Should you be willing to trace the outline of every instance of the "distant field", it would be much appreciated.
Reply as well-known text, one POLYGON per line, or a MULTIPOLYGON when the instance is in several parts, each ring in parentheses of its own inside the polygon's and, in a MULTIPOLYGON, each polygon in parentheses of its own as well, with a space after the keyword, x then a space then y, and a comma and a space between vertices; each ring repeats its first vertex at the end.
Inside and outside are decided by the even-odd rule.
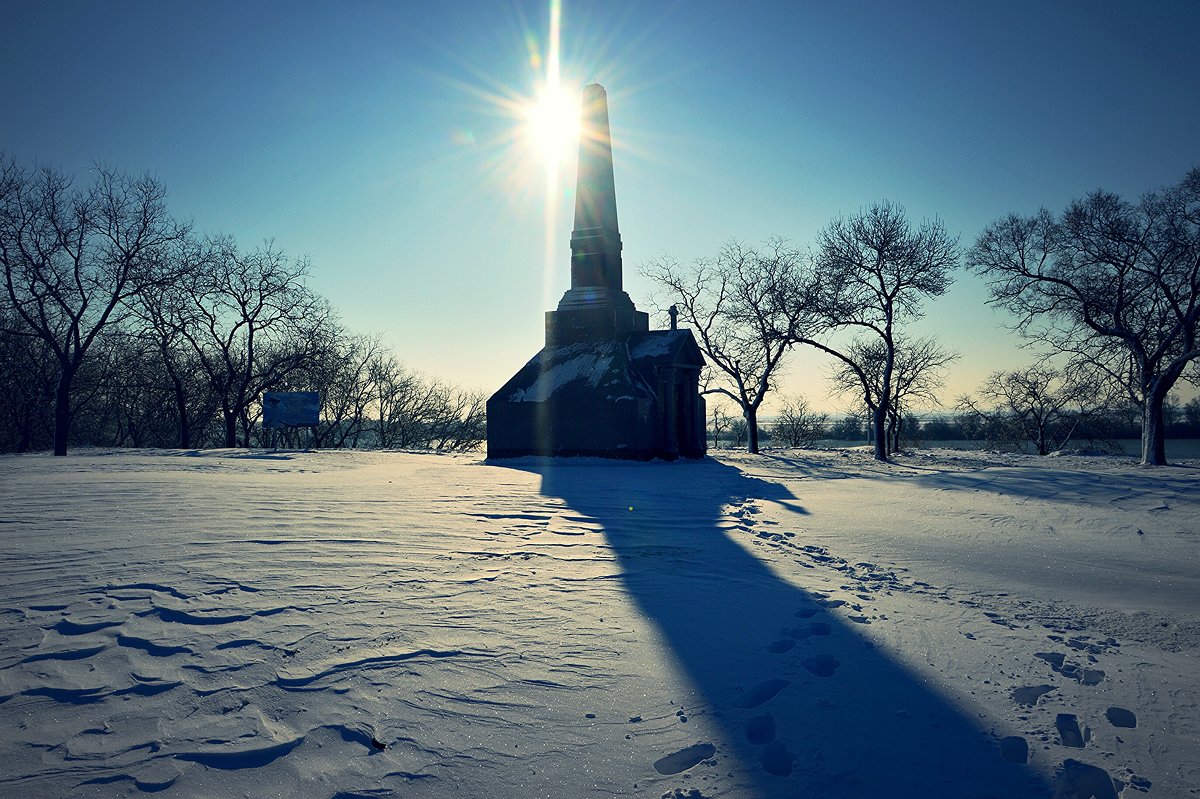
MULTIPOLYGON (((1166 453, 1169 460, 1200 458, 1200 439, 1175 439, 1166 441, 1166 453)), ((931 440, 920 442, 916 447, 921 449, 938 448, 946 448, 972 450, 984 450, 991 449, 987 442, 976 440, 931 440)), ((1122 439, 1117 442, 1123 449, 1124 454, 1135 456, 1140 455, 1141 443, 1139 439, 1122 439)), ((842 440, 823 440, 818 444, 823 448, 862 445, 867 442, 849 442, 842 440)), ((1081 449, 1087 445, 1084 441, 1072 441, 1068 449, 1081 449)))

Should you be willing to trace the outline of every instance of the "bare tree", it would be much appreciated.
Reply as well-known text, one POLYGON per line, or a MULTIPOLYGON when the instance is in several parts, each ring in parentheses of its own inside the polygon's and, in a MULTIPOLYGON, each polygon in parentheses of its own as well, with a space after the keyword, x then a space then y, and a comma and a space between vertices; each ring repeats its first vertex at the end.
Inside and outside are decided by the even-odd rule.
POLYGON ((186 234, 185 228, 167 217, 164 188, 151 176, 133 178, 98 166, 95 182, 86 189, 76 188, 69 177, 51 168, 40 168, 30 175, 13 160, 0 158, 0 264, 10 308, 15 314, 6 319, 19 322, 7 332, 41 339, 52 351, 59 367, 54 397, 54 454, 66 455, 71 423, 73 382, 101 330, 121 317, 126 302, 147 286, 173 279, 163 250, 186 234))
POLYGON ((1191 398, 1183 407, 1182 410, 1184 422, 1193 436, 1200 432, 1200 396, 1191 398))
POLYGON ((371 362, 369 371, 372 390, 372 404, 375 416, 377 445, 384 449, 417 447, 422 435, 422 429, 429 413, 428 408, 433 402, 432 392, 419 375, 406 368, 394 355, 382 354, 371 362))
POLYGON ((676 305, 683 320, 693 328, 700 347, 719 378, 702 393, 716 393, 734 400, 746 420, 749 452, 759 452, 758 411, 778 374, 784 355, 794 341, 813 334, 803 329, 808 319, 808 306, 795 300, 806 264, 804 256, 781 240, 770 241, 761 251, 734 241, 724 246, 716 257, 699 259, 687 268, 666 256, 641 267, 643 274, 661 287, 676 305))
POLYGON ((980 236, 967 257, 971 267, 990 280, 991 301, 1015 314, 1017 331, 1057 352, 1068 353, 1078 366, 1098 369, 1141 407, 1142 444, 1141 463, 1151 465, 1166 464, 1163 408, 1165 397, 1200 354, 1197 326, 1200 322, 1200 169, 1192 169, 1178 185, 1147 194, 1135 205, 1110 192, 1096 191, 1070 204, 1059 217, 1044 209, 1029 217, 1011 215, 990 225, 980 236))
POLYGON ((735 417, 732 421, 730 427, 731 434, 734 438, 734 443, 735 447, 740 447, 747 440, 748 430, 748 426, 744 417, 735 417))
POLYGON ((923 316, 923 299, 943 295, 952 281, 951 271, 959 262, 958 239, 947 234, 940 220, 926 221, 914 230, 901 206, 882 201, 850 217, 835 220, 819 233, 816 278, 809 288, 795 296, 822 320, 815 329, 838 329, 861 330, 879 341, 878 349, 862 345, 845 351, 812 337, 797 340, 834 356, 858 376, 865 403, 872 414, 875 459, 886 460, 889 454, 887 428, 892 409, 900 323, 923 316), (878 369, 858 356, 879 355, 878 369))
POLYGON ((847 413, 837 422, 832 426, 829 437, 845 441, 857 441, 862 440, 864 436, 863 427, 863 421, 862 417, 853 413, 847 413))
POLYGON ((371 404, 376 418, 376 441, 381 448, 428 449, 444 452, 462 452, 476 449, 486 437, 485 411, 487 396, 481 392, 459 389, 436 380, 427 379, 405 367, 394 356, 382 354, 370 363, 371 404))
MULTIPOLYGON (((888 392, 886 433, 889 453, 898 450, 906 416, 917 402, 940 407, 939 391, 944 384, 946 368, 958 358, 960 354, 944 349, 932 336, 911 340, 898 334, 894 338, 893 368, 888 392)), ((885 342, 879 338, 857 338, 846 349, 847 358, 836 361, 830 376, 834 391, 838 394, 861 397, 872 420, 885 391, 883 379, 887 360, 885 342)))
POLYGON ((313 356, 277 386, 277 390, 316 391, 321 397, 321 421, 314 431, 312 444, 313 448, 357 446, 364 435, 371 416, 372 389, 371 366, 385 352, 380 336, 353 335, 331 322, 318 332, 325 340, 315 348, 313 356))
POLYGON ((15 451, 20 452, 48 448, 53 442, 53 405, 58 376, 58 360, 49 345, 42 339, 8 332, 20 328, 21 322, 14 313, 6 309, 7 297, 0 297, 0 314, 7 318, 0 321, 0 451, 15 451))
POLYGON ((723 403, 713 402, 711 417, 709 424, 709 428, 712 434, 713 448, 719 448, 722 434, 730 426, 731 418, 727 412, 723 403))
POLYGON ((771 436, 785 446, 795 448, 811 448, 825 435, 828 414, 812 411, 806 399, 798 394, 785 398, 771 430, 771 436))
POLYGON ((486 407, 487 395, 479 391, 469 391, 438 384, 433 395, 435 399, 427 429, 425 447, 438 452, 465 452, 477 449, 486 437, 486 407))
POLYGON ((1072 376, 1044 365, 1035 365, 1025 369, 993 372, 973 396, 965 396, 959 400, 959 408, 973 416, 989 440, 997 442, 1030 442, 1040 456, 1060 449, 1068 443, 1082 422, 1107 410, 1110 398, 1103 396, 1095 383, 1076 373, 1072 376))
POLYGON ((146 446, 154 435, 154 410, 162 407, 164 398, 157 389, 152 360, 143 342, 116 325, 109 325, 95 340, 73 383, 71 443, 87 443, 110 446, 146 446))
POLYGON ((191 348, 219 403, 226 447, 249 446, 250 430, 260 411, 255 408, 263 392, 276 388, 318 354, 328 339, 322 332, 331 315, 327 302, 309 290, 304 281, 309 269, 307 260, 290 258, 269 242, 256 251, 241 254, 231 239, 218 239, 211 243, 212 254, 205 269, 186 286, 188 304, 179 332, 191 348))
POLYGON ((211 241, 202 244, 189 236, 177 243, 170 254, 177 262, 177 278, 173 282, 146 287, 130 305, 138 327, 138 335, 150 344, 157 354, 170 390, 170 401, 174 409, 176 429, 175 444, 183 449, 201 444, 200 430, 218 407, 210 384, 198 376, 204 374, 197 355, 184 333, 199 322, 193 307, 198 289, 219 248, 211 241))

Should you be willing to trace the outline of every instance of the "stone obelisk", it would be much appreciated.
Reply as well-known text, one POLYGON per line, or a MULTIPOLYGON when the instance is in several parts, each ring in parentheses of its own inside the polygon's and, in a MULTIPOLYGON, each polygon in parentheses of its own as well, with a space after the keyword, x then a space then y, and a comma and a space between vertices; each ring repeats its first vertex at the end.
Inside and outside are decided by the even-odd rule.
POLYGON ((618 226, 606 91, 594 83, 583 90, 579 160, 571 251, 571 284, 554 311, 546 312, 546 340, 543 349, 487 401, 488 459, 528 456, 592 456, 633 459, 702 457, 705 451, 705 405, 697 387, 704 361, 690 330, 649 331, 648 314, 638 311, 622 287, 622 244, 618 226))
POLYGON ((618 224, 606 91, 598 84, 591 84, 583 90, 574 224, 571 241, 571 288, 599 287, 621 291, 621 243, 618 224))
POLYGON ((622 245, 618 224, 607 96, 604 87, 592 83, 583 89, 574 225, 571 240, 571 287, 560 300, 557 310, 546 314, 547 345, 602 340, 648 330, 648 315, 637 311, 632 301, 622 288, 622 245))

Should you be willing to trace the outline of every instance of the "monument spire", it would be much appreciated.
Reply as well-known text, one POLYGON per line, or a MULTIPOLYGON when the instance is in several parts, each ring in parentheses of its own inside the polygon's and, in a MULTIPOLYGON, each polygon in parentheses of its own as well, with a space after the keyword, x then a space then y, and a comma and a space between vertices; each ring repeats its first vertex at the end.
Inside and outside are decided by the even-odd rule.
POLYGON ((556 310, 546 313, 546 343, 552 345, 589 341, 604 341, 648 331, 648 314, 637 310, 622 286, 622 243, 618 228, 607 96, 603 86, 593 83, 583 88, 574 224, 570 242, 571 256, 571 286, 561 299, 556 310))
POLYGON ((618 229, 606 89, 594 82, 583 89, 574 225, 571 237, 571 287, 564 293, 555 310, 545 312, 545 347, 487 401, 488 459, 527 456, 593 456, 642 459, 704 456, 706 444, 704 400, 699 393, 699 376, 705 362, 690 330, 678 328, 673 313, 671 329, 650 331, 648 313, 639 311, 622 287, 621 239, 618 229))
POLYGON ((618 228, 611 141, 606 90, 594 82, 583 89, 574 224, 571 240, 571 288, 599 287, 615 291, 622 291, 621 241, 618 228))

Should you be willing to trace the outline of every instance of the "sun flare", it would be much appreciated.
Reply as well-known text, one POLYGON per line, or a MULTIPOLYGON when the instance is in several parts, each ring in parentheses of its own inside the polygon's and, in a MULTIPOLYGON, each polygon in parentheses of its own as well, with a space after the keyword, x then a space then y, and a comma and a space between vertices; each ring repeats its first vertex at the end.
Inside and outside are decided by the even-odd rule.
POLYGON ((577 144, 580 127, 580 92, 567 89, 560 81, 550 81, 543 86, 536 97, 525 110, 525 134, 529 144, 538 157, 548 164, 555 165, 564 163, 570 158, 577 144))

